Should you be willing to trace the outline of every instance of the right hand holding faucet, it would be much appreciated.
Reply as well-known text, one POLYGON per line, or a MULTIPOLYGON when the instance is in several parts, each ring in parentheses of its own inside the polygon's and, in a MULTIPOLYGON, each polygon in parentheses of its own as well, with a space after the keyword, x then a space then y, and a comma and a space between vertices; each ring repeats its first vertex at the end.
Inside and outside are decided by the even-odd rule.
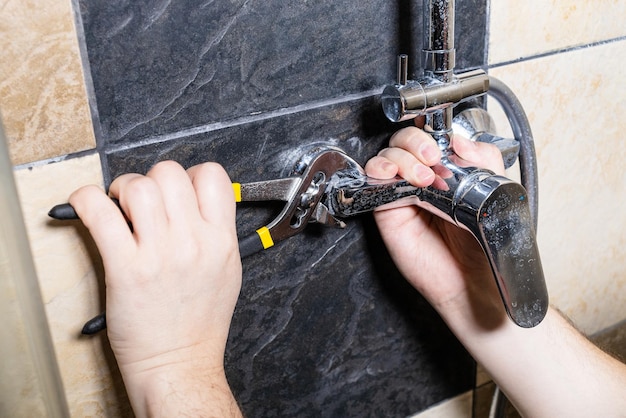
MULTIPOLYGON (((520 328, 507 319, 488 263, 480 246, 470 233, 415 206, 376 211, 374 215, 382 237, 396 265, 405 277, 433 306, 472 355, 487 371, 523 416, 542 417, 566 416, 571 417, 606 416, 624 416, 626 409, 626 365, 598 349, 580 333, 555 309, 550 308, 544 321, 532 329, 520 328)), ((369 176, 383 179, 399 175, 418 187, 431 186, 436 187, 441 180, 438 176, 440 155, 436 142, 427 133, 416 127, 408 127, 397 132, 390 140, 390 146, 371 159, 364 168, 369 176)), ((451 139, 457 165, 483 167, 504 175, 503 159, 495 146, 472 141, 456 136, 451 139)))
MULTIPOLYGON (((410 283, 419 290, 442 315, 453 306, 474 316, 475 321, 488 327, 505 320, 506 315, 499 298, 489 265, 479 244, 470 233, 417 206, 408 206, 394 209, 376 211, 374 215, 381 234, 397 266, 410 283), (474 306, 484 306, 479 311, 473 310, 474 306), (484 311, 487 305, 490 312, 484 311), (447 278, 443 282, 440 277, 447 278)), ((442 181, 438 175, 441 154, 436 143, 430 135, 415 126, 399 130, 390 140, 389 148, 384 149, 367 163, 365 168, 368 175, 377 178, 390 178, 398 174, 416 187, 435 186, 442 181)), ((457 156, 455 161, 458 165, 487 167, 498 174, 505 174, 501 156, 497 148, 489 144, 474 142, 457 136, 452 138, 452 145, 457 156)))

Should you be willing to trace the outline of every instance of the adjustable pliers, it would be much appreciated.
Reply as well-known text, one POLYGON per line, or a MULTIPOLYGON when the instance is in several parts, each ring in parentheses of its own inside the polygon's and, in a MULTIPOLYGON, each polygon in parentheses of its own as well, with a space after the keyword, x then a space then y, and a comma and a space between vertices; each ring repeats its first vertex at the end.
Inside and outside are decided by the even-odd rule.
MULTIPOLYGON (((232 183, 236 202, 273 201, 282 201, 287 202, 277 217, 267 225, 257 229, 254 233, 239 240, 239 250, 242 258, 271 247, 278 242, 300 233, 311 222, 342 228, 346 226, 342 219, 361 213, 372 211, 377 207, 407 197, 419 195, 422 189, 412 186, 404 179, 378 180, 367 177, 360 165, 342 151, 333 147, 325 146, 312 149, 304 155, 293 170, 293 175, 286 178, 248 183, 232 183)), ((64 220, 78 218, 77 214, 69 204, 65 203, 52 208, 49 213, 52 218, 64 220)), ((95 334, 106 327, 105 314, 101 314, 86 323, 82 331, 83 334, 95 334)))

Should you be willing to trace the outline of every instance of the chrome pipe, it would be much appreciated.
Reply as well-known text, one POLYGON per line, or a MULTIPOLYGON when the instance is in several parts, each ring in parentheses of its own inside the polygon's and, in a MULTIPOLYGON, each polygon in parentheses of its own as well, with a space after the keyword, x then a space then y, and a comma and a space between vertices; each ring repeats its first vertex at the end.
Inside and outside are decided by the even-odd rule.
MULTIPOLYGON (((425 77, 432 78, 445 84, 451 83, 454 78, 455 57, 454 36, 455 4, 454 0, 424 0, 424 42, 423 53, 424 73, 425 77)), ((450 143, 450 137, 452 133, 453 107, 447 106, 426 115, 426 125, 432 129, 431 133, 438 143, 440 149, 445 153, 449 153, 450 143)))
POLYGON ((423 59, 425 75, 433 77, 443 82, 451 82, 453 73, 455 65, 455 48, 454 43, 455 21, 455 4, 454 0, 424 0, 424 32, 423 59))

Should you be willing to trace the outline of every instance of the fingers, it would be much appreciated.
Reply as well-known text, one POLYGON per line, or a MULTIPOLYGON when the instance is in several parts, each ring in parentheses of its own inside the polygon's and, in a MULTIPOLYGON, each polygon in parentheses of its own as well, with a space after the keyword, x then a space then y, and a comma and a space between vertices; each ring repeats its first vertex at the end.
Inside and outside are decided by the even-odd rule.
POLYGON ((396 164, 398 168, 398 175, 408 181, 413 185, 419 187, 429 186, 435 179, 435 174, 433 170, 422 162, 411 153, 401 148, 386 148, 379 153, 379 157, 383 157, 396 164))
POLYGON ((157 164, 144 176, 137 174, 126 174, 119 177, 111 184, 110 191, 111 196, 118 198, 121 207, 133 225, 136 239, 140 242, 151 243, 156 243, 163 239, 169 228, 180 236, 185 236, 197 228, 197 223, 202 219, 199 212, 195 190, 185 169, 178 163, 171 161, 164 161, 157 164))
POLYGON ((438 163, 441 157, 439 149, 432 137, 420 129, 413 127, 409 127, 396 132, 390 140, 390 147, 382 150, 377 157, 372 158, 366 165, 365 170, 369 176, 377 178, 390 178, 398 174, 417 187, 429 186, 435 179, 435 174, 430 167, 438 163))
MULTIPOLYGON (((438 175, 445 177, 445 173, 440 173, 440 166, 441 152, 436 143, 430 135, 417 127, 409 127, 400 130, 394 134, 390 140, 389 147, 382 150, 378 155, 367 162, 365 169, 368 176, 381 179, 391 178, 397 175, 401 176, 417 187, 422 187, 432 185, 437 188, 438 175)), ((454 136, 451 141, 455 155, 450 157, 452 161, 461 166, 473 166, 490 169, 498 174, 504 174, 504 165, 500 151, 494 145, 478 142, 474 142, 459 136, 454 136)))
POLYGON ((390 179, 396 176, 398 173, 399 166, 395 164, 390 161, 386 158, 381 156, 374 156, 368 161, 365 166, 365 170, 368 176, 373 178, 380 179, 390 179))
POLYGON ((462 161, 454 161, 458 164, 464 166, 474 166, 488 169, 493 171, 497 174, 503 175, 505 171, 502 155, 497 147, 491 144, 480 142, 471 141, 463 137, 458 136, 453 136, 451 144, 454 152, 462 161))
POLYGON ((235 199, 232 184, 226 172, 219 164, 213 163, 205 163, 189 168, 187 173, 191 181, 197 197, 198 205, 202 219, 215 225, 231 226, 234 230, 235 222, 235 199))
POLYGON ((115 179, 111 185, 109 193, 120 201, 120 206, 132 224, 137 238, 142 241, 159 240, 164 228, 173 224, 173 228, 186 234, 188 228, 194 228, 195 220, 202 220, 217 225, 232 225, 234 230, 235 202, 230 179, 222 167, 214 163, 206 163, 193 167, 186 171, 179 164, 172 161, 165 161, 157 164, 144 176, 137 174, 125 174, 115 179))
POLYGON ((135 239, 140 243, 155 245, 163 240, 164 233, 168 220, 163 198, 159 185, 154 179, 139 174, 129 173, 120 176, 113 181, 109 189, 109 194, 120 201, 120 206, 133 226, 135 239))
POLYGON ((147 174, 148 177, 156 182, 162 195, 166 213, 170 222, 174 223, 178 220, 187 219, 193 219, 194 215, 197 217, 198 212, 197 208, 198 204, 195 191, 186 171, 181 165, 173 161, 163 161, 154 166, 147 174))
POLYGON ((389 145, 394 148, 400 148, 410 153, 423 164, 428 166, 432 166, 438 163, 441 157, 441 153, 436 143, 432 137, 421 129, 410 127, 398 131, 391 137, 389 145))

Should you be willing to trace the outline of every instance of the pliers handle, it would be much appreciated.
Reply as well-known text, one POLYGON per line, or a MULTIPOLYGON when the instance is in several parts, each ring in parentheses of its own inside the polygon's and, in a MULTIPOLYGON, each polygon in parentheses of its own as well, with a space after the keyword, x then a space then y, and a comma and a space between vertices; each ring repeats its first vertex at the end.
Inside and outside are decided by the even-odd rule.
MULTIPOLYGON (((236 202, 273 201, 282 201, 289 202, 293 197, 300 183, 299 178, 295 177, 282 179, 256 182, 252 183, 233 183, 233 189, 236 202)), ((242 259, 250 255, 274 246, 275 240, 270 229, 276 220, 271 223, 258 229, 254 233, 239 239, 239 251, 242 259)))

